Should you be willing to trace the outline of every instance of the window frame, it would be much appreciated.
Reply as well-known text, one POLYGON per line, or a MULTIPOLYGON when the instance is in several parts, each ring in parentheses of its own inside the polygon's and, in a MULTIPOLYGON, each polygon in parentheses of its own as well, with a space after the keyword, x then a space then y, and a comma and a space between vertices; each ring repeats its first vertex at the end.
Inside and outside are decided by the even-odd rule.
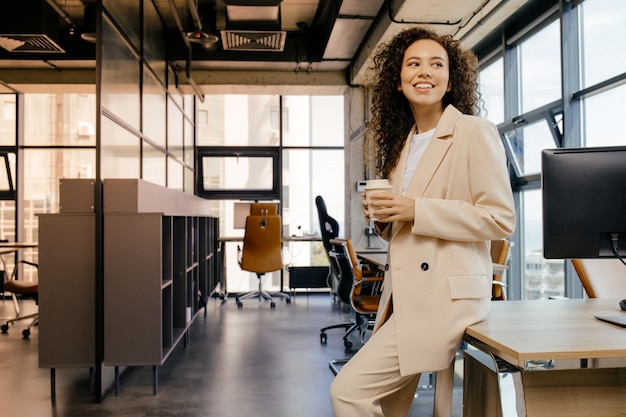
POLYGON ((280 192, 282 185, 281 175, 282 159, 280 147, 252 147, 248 146, 242 147, 204 146, 196 148, 196 165, 195 194, 206 199, 219 200, 230 200, 234 199, 255 200, 274 200, 280 199, 280 192), (204 176, 203 161, 204 158, 218 158, 220 157, 224 158, 229 157, 243 158, 264 157, 268 157, 272 159, 272 186, 271 190, 263 189, 208 189, 204 187, 203 180, 204 176))

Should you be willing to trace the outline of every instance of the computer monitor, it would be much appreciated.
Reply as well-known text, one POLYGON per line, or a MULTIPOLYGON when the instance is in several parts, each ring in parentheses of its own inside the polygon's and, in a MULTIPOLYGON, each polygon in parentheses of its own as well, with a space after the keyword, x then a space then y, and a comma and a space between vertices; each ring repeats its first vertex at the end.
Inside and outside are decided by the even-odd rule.
POLYGON ((542 150, 543 241, 544 257, 548 259, 589 258, 601 258, 616 257, 614 246, 621 257, 626 257, 626 146, 622 147, 600 147, 549 149, 542 150))
POLYGON ((234 202, 233 207, 233 229, 245 229, 246 218, 250 213, 250 208, 253 202, 234 202))

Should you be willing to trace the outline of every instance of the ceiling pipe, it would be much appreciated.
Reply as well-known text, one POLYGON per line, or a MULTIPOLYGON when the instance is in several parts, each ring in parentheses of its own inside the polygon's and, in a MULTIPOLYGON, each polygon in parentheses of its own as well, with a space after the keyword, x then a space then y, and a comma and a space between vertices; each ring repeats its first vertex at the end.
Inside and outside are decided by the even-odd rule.
POLYGON ((190 70, 191 62, 191 44, 184 29, 179 13, 174 0, 168 0, 169 5, 174 19, 185 44, 188 49, 188 55, 186 63, 186 76, 190 85, 201 102, 204 102, 204 95, 200 89, 191 76, 191 68, 190 70))
POLYGON ((202 32, 202 25, 200 17, 198 11, 197 6, 194 0, 187 0, 188 7, 192 17, 197 30, 202 32))
POLYGON ((69 31, 72 35, 74 32, 76 27, 75 23, 71 20, 70 15, 54 0, 46 0, 46 1, 61 17, 70 27, 69 31))
POLYGON ((202 31, 202 23, 198 12, 198 8, 195 0, 187 0, 188 7, 196 28, 196 30, 185 34, 189 42, 201 44, 205 49, 210 49, 219 39, 218 37, 212 34, 209 34, 202 31))

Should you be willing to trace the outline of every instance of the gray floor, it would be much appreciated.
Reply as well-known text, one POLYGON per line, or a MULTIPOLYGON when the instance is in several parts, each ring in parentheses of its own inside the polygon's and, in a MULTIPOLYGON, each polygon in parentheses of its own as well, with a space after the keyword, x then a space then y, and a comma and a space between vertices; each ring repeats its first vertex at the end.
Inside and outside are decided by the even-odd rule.
MULTIPOLYGON (((180 345, 159 370, 159 394, 152 396, 152 367, 134 367, 122 376, 120 396, 110 394, 101 404, 95 404, 90 389, 88 369, 57 369, 57 405, 51 405, 49 369, 38 368, 38 328, 34 328, 29 340, 22 339, 23 322, 12 325, 8 333, 0 335, 0 408, 2 415, 11 417, 146 416, 187 416, 235 417, 246 416, 275 417, 333 417, 327 390, 334 376, 327 365, 330 359, 346 357, 340 330, 329 330, 327 345, 320 344, 319 328, 349 318, 347 314, 336 307, 329 295, 297 295, 290 306, 281 301, 273 311, 268 304, 251 300, 245 301, 243 309, 238 310, 232 298, 222 304, 219 299, 209 300, 207 319, 200 315, 192 325, 189 345, 185 348, 180 345)), ((432 416, 432 389, 419 389, 411 411, 410 417, 432 416)), ((455 391, 453 417, 462 416, 461 391, 459 386, 455 391)), ((5 317, 14 311, 10 300, 0 300, 0 317, 5 317)), ((24 303, 26 309, 33 308, 32 304, 24 303)))

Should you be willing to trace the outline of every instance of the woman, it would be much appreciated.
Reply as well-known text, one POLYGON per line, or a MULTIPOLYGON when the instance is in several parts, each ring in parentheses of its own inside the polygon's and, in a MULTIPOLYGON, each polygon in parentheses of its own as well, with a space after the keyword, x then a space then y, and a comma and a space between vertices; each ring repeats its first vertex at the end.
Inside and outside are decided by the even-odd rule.
POLYGON ((505 238, 513 234, 516 219, 504 152, 494 124, 473 115, 478 111, 476 58, 472 53, 462 50, 458 41, 421 28, 413 28, 401 32, 379 50, 373 61, 377 77, 373 95, 370 129, 377 144, 377 171, 382 178, 388 177, 392 187, 391 192, 381 193, 369 202, 382 208, 370 212, 365 201, 364 213, 367 221, 373 213, 382 219, 375 223, 377 233, 389 241, 388 268, 374 331, 369 340, 342 369, 331 385, 331 399, 336 417, 380 416, 407 416, 422 372, 438 371, 435 401, 435 416, 450 416, 451 408, 454 357, 466 327, 485 318, 490 306, 492 267, 489 246, 490 240, 505 238))

